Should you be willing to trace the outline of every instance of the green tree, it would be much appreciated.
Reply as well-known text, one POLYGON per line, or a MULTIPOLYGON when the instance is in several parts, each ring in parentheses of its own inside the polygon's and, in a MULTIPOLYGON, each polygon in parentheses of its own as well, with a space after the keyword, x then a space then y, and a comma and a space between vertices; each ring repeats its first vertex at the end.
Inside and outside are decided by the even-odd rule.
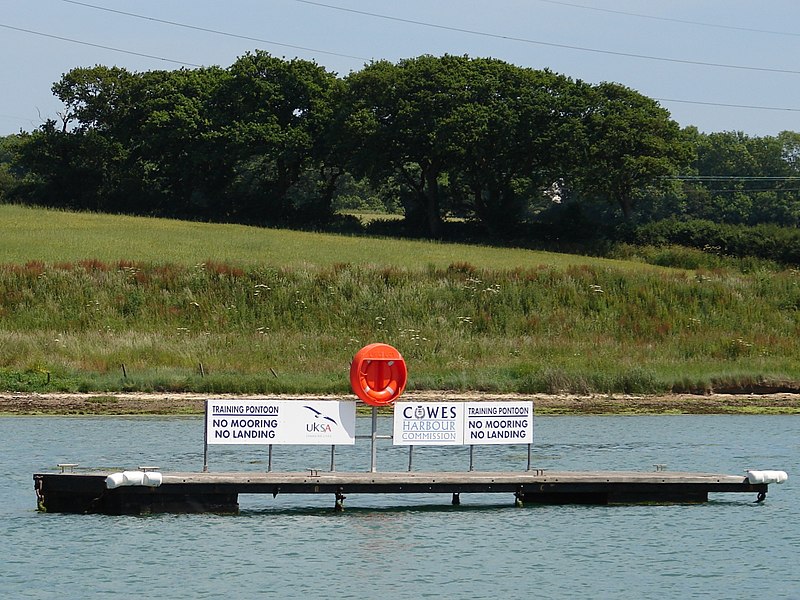
POLYGON ((52 87, 53 92, 64 105, 64 110, 60 113, 61 123, 50 121, 33 134, 23 154, 23 162, 31 169, 33 185, 31 189, 37 202, 65 207, 113 212, 146 212, 139 206, 145 196, 142 192, 143 178, 131 159, 132 137, 137 123, 140 118, 142 93, 137 83, 137 76, 121 68, 97 66, 89 68, 76 68, 63 75, 52 87), (130 207, 132 197, 136 199, 136 207, 130 207))
POLYGON ((6 136, 0 137, 0 202, 4 202, 10 199, 16 189, 20 186, 24 171, 19 167, 18 156, 19 150, 21 146, 27 138, 27 134, 14 134, 6 136))
POLYGON ((263 223, 302 218, 329 219, 335 180, 342 170, 326 166, 324 160, 330 157, 326 132, 332 112, 333 94, 342 83, 322 68, 307 61, 284 61, 257 50, 240 58, 229 69, 211 68, 132 73, 120 68, 97 67, 73 69, 52 87, 55 94, 64 104, 61 127, 51 122, 37 133, 26 159, 37 174, 37 194, 51 202, 68 206, 181 217, 263 223))
POLYGON ((64 132, 78 136, 91 134, 102 138, 121 149, 114 190, 109 191, 109 200, 121 211, 177 216, 206 217, 208 190, 215 175, 224 170, 224 161, 210 151, 207 136, 213 137, 209 101, 225 72, 217 67, 205 69, 166 71, 159 70, 133 74, 122 69, 97 66, 89 69, 75 69, 66 74, 54 87, 54 91, 65 105, 64 132))
POLYGON ((125 124, 137 121, 136 114, 140 108, 136 91, 135 81, 137 76, 123 68, 99 66, 88 68, 75 68, 66 73, 51 88, 54 94, 64 105, 64 110, 60 113, 62 132, 77 130, 81 131, 92 130, 107 132, 125 131, 125 124))
POLYGON ((142 179, 150 209, 163 215, 216 220, 225 220, 227 215, 221 212, 218 200, 228 181, 232 162, 222 147, 216 127, 215 95, 228 77, 225 70, 215 67, 201 69, 169 71, 152 71, 141 74, 138 84, 143 92, 139 117, 131 129, 129 146, 132 154, 133 169, 142 179))
POLYGON ((120 164, 124 163, 125 152, 123 147, 94 130, 67 132, 54 121, 49 120, 30 136, 19 148, 19 162, 28 171, 21 191, 23 199, 36 204, 94 211, 117 212, 118 208, 112 199, 120 164))
POLYGON ((221 146, 233 164, 227 196, 231 215, 238 221, 258 223, 297 220, 298 213, 325 218, 330 215, 334 181, 339 172, 334 166, 328 169, 325 160, 330 157, 327 132, 331 125, 335 96, 341 83, 336 77, 317 64, 299 59, 288 61, 273 57, 261 50, 240 57, 228 70, 228 77, 223 81, 214 100, 219 107, 217 133, 221 146))
POLYGON ((346 110, 343 130, 345 139, 350 141, 348 152, 351 159, 350 166, 356 174, 369 176, 376 185, 392 177, 404 187, 406 221, 432 237, 440 237, 442 226, 443 187, 452 156, 452 146, 447 137, 447 124, 463 102, 464 72, 469 62, 468 58, 451 56, 435 57, 426 55, 417 58, 403 60, 396 64, 385 61, 374 62, 347 77, 347 91, 343 99, 346 110))
POLYGON ((800 203, 798 203, 797 181, 788 178, 799 177, 797 156, 798 136, 786 131, 776 137, 753 137, 734 131, 698 135, 696 139, 697 158, 694 164, 694 172, 704 179, 686 184, 687 196, 694 201, 686 207, 686 214, 692 217, 737 224, 774 223, 793 226, 800 222, 800 203))
POLYGON ((497 60, 478 59, 468 62, 465 71, 466 75, 459 83, 460 101, 443 125, 443 136, 449 143, 450 178, 465 197, 464 203, 469 212, 493 231, 504 231, 523 220, 526 211, 537 197, 542 197, 544 188, 566 175, 580 132, 581 85, 551 72, 520 68, 497 60))
POLYGON ((691 149, 682 135, 678 124, 670 119, 669 113, 654 101, 629 88, 614 83, 603 83, 592 88, 584 120, 586 137, 581 150, 581 162, 576 183, 584 199, 602 199, 617 205, 626 219, 631 218, 636 200, 650 187, 658 188, 664 185, 661 177, 673 175, 691 158, 691 149))

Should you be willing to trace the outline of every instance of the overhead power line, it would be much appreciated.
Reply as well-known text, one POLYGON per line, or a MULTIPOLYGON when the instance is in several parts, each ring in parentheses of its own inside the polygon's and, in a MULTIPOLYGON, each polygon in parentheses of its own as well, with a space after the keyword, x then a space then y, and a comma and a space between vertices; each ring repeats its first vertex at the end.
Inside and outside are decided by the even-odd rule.
POLYGON ((364 61, 369 61, 369 58, 345 54, 285 43, 213 29, 148 16, 124 11, 73 0, 62 0, 63 2, 84 7, 122 15, 183 28, 212 34, 284 47, 311 52, 364 61))
POLYGON ((23 28, 16 27, 0 23, 0 27, 7 29, 29 34, 91 47, 107 50, 120 53, 142 57, 192 67, 201 67, 201 65, 138 52, 113 47, 69 38, 23 28))
MULTIPOLYGON (((288 44, 206 28, 108 8, 74 0, 61 0, 64 2, 88 8, 110 12, 132 17, 213 34, 283 46, 331 55, 367 61, 367 58, 288 44)), ((125 54, 153 59, 185 66, 199 68, 201 65, 184 61, 113 47, 13 26, 0 23, 0 27, 24 33, 125 54)), ((691 104, 732 108, 777 111, 800 112, 800 108, 778 107, 710 102, 657 97, 652 99, 662 102, 691 104)), ((359 11, 352 9, 347 9, 308 0, 295 0, 298 2, 373 16, 409 22, 417 24, 507 39, 517 39, 534 43, 540 43, 535 41, 492 34, 472 31, 425 23, 359 11)))
POLYGON ((800 33, 783 31, 762 29, 696 21, 630 12, 590 6, 555 0, 536 0, 543 3, 587 10, 654 20, 697 26, 745 32, 787 36, 800 37, 800 33))
POLYGON ((763 110, 778 111, 800 112, 800 108, 776 107, 753 105, 722 103, 699 101, 674 99, 666 98, 659 98, 655 97, 652 99, 662 102, 682 103, 720 107, 763 110))
POLYGON ((800 180, 800 175, 796 176, 739 176, 717 175, 677 175, 673 176, 664 176, 660 179, 684 181, 789 181, 800 180))
POLYGON ((789 192, 793 193, 800 192, 800 188, 759 188, 737 189, 717 189, 709 190, 714 194, 729 193, 733 194, 734 193, 746 194, 770 192, 781 192, 785 193, 789 192))
POLYGON ((460 33, 537 45, 592 53, 655 61, 719 68, 799 75, 798 70, 717 63, 655 56, 649 55, 608 50, 543 41, 476 30, 387 15, 343 7, 312 0, 294 0, 300 3, 355 14, 393 21, 460 33))

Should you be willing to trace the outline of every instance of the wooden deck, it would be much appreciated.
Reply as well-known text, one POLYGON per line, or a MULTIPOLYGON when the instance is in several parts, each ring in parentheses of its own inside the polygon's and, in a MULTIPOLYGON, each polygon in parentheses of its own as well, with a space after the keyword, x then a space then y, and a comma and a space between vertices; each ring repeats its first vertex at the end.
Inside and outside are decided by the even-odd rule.
POLYGON ((460 504, 462 493, 494 493, 509 494, 511 504, 574 504, 696 503, 707 502, 709 493, 752 493, 755 500, 764 500, 769 484, 751 484, 745 476, 716 474, 659 471, 649 472, 563 472, 535 470, 522 472, 327 472, 323 471, 283 472, 190 473, 164 472, 159 487, 127 486, 107 490, 105 481, 109 473, 37 473, 34 479, 40 509, 49 512, 122 514, 139 514, 169 512, 204 512, 237 513, 239 494, 327 494, 333 497, 335 508, 342 510, 346 496, 357 494, 416 494, 425 493, 448 494, 448 503, 460 504))

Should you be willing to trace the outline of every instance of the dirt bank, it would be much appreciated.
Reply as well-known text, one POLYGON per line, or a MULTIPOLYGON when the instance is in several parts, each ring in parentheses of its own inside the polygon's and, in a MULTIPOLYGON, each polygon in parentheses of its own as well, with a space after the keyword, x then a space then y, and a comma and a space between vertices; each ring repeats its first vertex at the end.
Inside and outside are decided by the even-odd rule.
MULTIPOLYGON (((800 414, 800 393, 753 394, 666 395, 654 396, 614 395, 531 395, 452 392, 408 392, 402 396, 404 401, 534 400, 537 414, 800 414)), ((204 409, 204 401, 209 398, 231 398, 237 396, 227 395, 153 393, 51 394, 0 393, 0 415, 166 415, 201 414, 204 409)), ((353 396, 282 396, 281 399, 344 399, 353 396)))

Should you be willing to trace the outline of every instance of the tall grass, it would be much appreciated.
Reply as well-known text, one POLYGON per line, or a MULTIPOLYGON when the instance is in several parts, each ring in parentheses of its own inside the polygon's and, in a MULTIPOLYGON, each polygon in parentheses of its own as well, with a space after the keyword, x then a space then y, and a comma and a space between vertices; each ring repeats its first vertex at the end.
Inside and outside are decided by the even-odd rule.
POLYGON ((590 265, 481 268, 462 260, 446 266, 399 267, 341 262, 315 266, 257 266, 208 261, 189 265, 125 260, 94 260, 11 263, 0 266, 0 388, 54 390, 192 390, 212 392, 346 392, 348 363, 359 347, 377 340, 395 345, 408 361, 411 389, 464 389, 531 392, 649 392, 695 390, 767 381, 800 382, 800 275, 796 271, 743 273, 722 271, 689 272, 590 265))

